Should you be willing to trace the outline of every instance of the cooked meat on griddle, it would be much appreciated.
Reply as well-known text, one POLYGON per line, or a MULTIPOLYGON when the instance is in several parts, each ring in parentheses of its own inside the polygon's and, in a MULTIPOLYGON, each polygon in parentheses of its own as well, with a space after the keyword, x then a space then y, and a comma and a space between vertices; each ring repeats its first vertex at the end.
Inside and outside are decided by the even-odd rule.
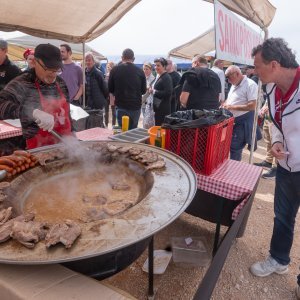
POLYGON ((141 153, 142 151, 143 150, 137 147, 133 147, 128 151, 130 155, 135 156, 141 153))
POLYGON ((124 147, 120 147, 118 150, 119 153, 124 154, 129 152, 129 150, 130 150, 134 147, 130 146, 122 146, 124 147))
POLYGON ((108 143, 107 145, 107 149, 111 152, 114 152, 118 150, 121 146, 118 146, 111 144, 108 143))
POLYGON ((157 154, 151 151, 144 151, 144 152, 140 154, 140 161, 144 164, 149 164, 157 161, 159 157, 157 154))
POLYGON ((120 201, 115 201, 107 204, 103 206, 103 208, 104 212, 111 216, 117 215, 118 214, 122 212, 133 205, 133 203, 131 202, 126 202, 126 200, 118 200, 120 201))
POLYGON ((147 171, 148 170, 159 169, 164 168, 166 164, 164 160, 162 159, 160 159, 155 162, 148 164, 148 166, 146 166, 147 171))
POLYGON ((71 247, 74 242, 81 233, 81 227, 76 223, 70 220, 66 220, 65 223, 58 223, 51 226, 49 231, 48 232, 45 239, 46 243, 46 247, 48 248, 51 246, 55 245, 60 242, 60 243, 64 244, 67 249, 71 247))
POLYGON ((7 196, 1 189, 0 191, 0 202, 4 201, 7 197, 7 196))
POLYGON ((10 234, 12 238, 16 240, 28 248, 34 248, 35 244, 44 239, 46 235, 48 229, 48 225, 47 224, 43 222, 29 221, 28 222, 24 221, 15 221, 13 224, 11 234, 10 234))
POLYGON ((0 190, 4 190, 10 187, 10 183, 8 182, 2 181, 4 182, 0 182, 0 190))
POLYGON ((47 162, 50 162, 56 160, 62 159, 66 157, 66 152, 62 149, 55 149, 45 152, 41 152, 35 153, 35 157, 37 158, 39 162, 42 166, 46 165, 47 162))
POLYGON ((108 216, 104 211, 103 207, 90 207, 92 208, 88 208, 86 212, 86 217, 84 219, 85 222, 89 222, 93 221, 102 220, 108 217, 108 216))
POLYGON ((103 197, 105 196, 100 195, 94 196, 89 196, 85 195, 82 197, 82 201, 85 203, 87 203, 95 205, 102 205, 106 203, 107 202, 107 198, 103 197))
POLYGON ((14 224, 14 222, 19 221, 28 221, 33 220, 34 216, 33 214, 29 214, 27 215, 21 215, 15 218, 8 220, 7 222, 0 226, 0 243, 7 241, 11 236, 12 228, 14 224))
POLYGON ((7 207, 9 208, 0 210, 0 225, 2 225, 10 219, 12 215, 12 207, 7 207))
POLYGON ((111 185, 112 189, 115 190, 119 190, 123 191, 131 189, 130 188, 130 186, 126 184, 119 183, 115 183, 111 185))

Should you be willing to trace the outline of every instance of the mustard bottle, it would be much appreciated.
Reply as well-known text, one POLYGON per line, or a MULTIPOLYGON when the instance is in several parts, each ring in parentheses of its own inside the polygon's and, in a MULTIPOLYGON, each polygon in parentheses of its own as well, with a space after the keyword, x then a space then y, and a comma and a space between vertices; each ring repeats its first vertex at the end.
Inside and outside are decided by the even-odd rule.
POLYGON ((128 131, 129 127, 129 117, 127 116, 122 116, 122 132, 128 131))
POLYGON ((165 141, 166 135, 165 130, 162 130, 161 133, 161 146, 164 150, 165 148, 165 141))

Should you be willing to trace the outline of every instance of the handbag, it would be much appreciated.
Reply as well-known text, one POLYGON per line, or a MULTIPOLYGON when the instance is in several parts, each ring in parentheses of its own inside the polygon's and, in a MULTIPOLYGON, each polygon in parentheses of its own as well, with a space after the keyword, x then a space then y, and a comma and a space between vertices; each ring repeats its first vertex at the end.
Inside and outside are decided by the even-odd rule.
POLYGON ((162 99, 156 98, 158 97, 153 96, 153 107, 155 110, 159 110, 159 108, 162 102, 162 99))
POLYGON ((148 129, 154 126, 155 126, 155 113, 153 110, 153 98, 151 94, 147 99, 146 107, 145 108, 145 112, 143 120, 143 128, 148 129))

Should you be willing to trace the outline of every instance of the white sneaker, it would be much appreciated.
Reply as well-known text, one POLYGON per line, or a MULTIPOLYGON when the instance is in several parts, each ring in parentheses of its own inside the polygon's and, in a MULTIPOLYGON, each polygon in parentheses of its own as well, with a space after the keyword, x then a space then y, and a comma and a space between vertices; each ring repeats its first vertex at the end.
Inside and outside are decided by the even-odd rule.
POLYGON ((270 256, 264 261, 258 262, 253 264, 250 268, 251 273, 256 276, 263 277, 265 277, 273 273, 282 274, 284 274, 288 272, 288 265, 284 265, 280 264, 274 259, 270 256))

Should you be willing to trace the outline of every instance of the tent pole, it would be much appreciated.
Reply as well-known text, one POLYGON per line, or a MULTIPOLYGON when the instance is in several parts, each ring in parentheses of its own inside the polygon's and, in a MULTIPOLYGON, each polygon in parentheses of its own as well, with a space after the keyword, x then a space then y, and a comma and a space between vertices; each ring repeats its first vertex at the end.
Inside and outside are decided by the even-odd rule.
MULTIPOLYGON (((259 79, 258 88, 258 94, 256 104, 255 112, 254 116, 254 120, 252 132, 251 148, 250 153, 249 164, 252 164, 253 160, 253 155, 256 138, 257 123, 258 117, 258 113, 260 109, 262 89, 262 84, 260 80, 259 79)), ((268 30, 265 26, 265 28, 263 28, 265 34, 264 35, 264 42, 268 37, 268 30)))
POLYGON ((85 71, 85 67, 86 69, 85 64, 85 41, 84 43, 83 41, 82 46, 83 52, 82 50, 83 56, 82 66, 83 78, 83 107, 84 109, 86 105, 85 84, 86 80, 85 71))

